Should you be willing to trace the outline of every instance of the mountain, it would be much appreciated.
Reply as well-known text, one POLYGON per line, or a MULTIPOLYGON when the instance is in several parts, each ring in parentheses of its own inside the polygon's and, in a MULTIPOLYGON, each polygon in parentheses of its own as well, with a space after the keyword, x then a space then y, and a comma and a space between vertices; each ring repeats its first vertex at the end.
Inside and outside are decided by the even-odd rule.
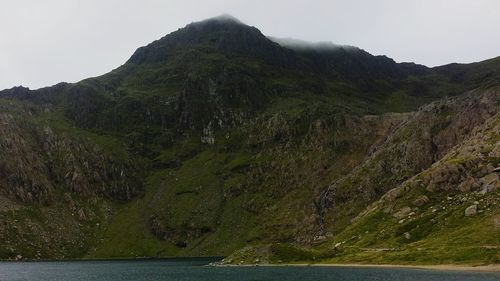
POLYGON ((136 51, 126 63, 107 74, 75 83, 63 83, 36 90, 19 87, 0 91, 0 259, 23 258, 101 258, 230 255, 225 263, 336 261, 341 262, 440 263, 494 263, 500 261, 498 236, 499 198, 499 139, 500 59, 464 65, 455 64, 432 68, 410 63, 397 63, 386 56, 374 56, 357 47, 307 43, 266 37, 257 29, 227 15, 190 24, 136 51))

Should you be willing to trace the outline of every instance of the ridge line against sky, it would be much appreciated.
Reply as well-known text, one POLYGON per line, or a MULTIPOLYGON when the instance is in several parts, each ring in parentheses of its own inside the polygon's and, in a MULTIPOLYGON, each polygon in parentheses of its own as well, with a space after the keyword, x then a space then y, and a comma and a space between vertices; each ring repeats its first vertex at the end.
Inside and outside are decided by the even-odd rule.
POLYGON ((0 89, 21 85, 33 88, 48 86, 61 82, 74 82, 106 73, 124 63, 138 47, 145 45, 191 22, 227 13, 250 25, 257 27, 267 36, 294 38, 315 42, 328 41, 360 47, 375 55, 386 55, 399 62, 413 62, 430 66, 436 66, 455 62, 468 63, 500 56, 500 16, 500 1, 494 0, 370 0, 303 0, 269 0, 265 1, 219 0, 205 1, 181 0, 28 0, 6 1, 1 0, 0 5, 0 89))

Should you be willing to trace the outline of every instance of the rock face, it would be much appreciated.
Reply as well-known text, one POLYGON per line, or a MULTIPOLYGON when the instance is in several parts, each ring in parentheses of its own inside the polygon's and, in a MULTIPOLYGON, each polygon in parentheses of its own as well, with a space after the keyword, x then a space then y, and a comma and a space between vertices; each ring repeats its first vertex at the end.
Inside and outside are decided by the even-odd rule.
POLYGON ((115 141, 112 146, 104 146, 93 139, 91 134, 51 123, 49 117, 53 113, 50 107, 42 107, 34 105, 21 106, 17 104, 0 100, 0 241, 0 258, 12 258, 19 256, 38 259, 49 258, 77 257, 86 253, 94 242, 99 225, 106 225, 111 213, 108 201, 126 202, 143 193, 142 175, 140 163, 115 141))
POLYGON ((175 53, 175 48, 181 48, 187 45, 210 44, 217 52, 232 55, 242 55, 264 59, 273 63, 282 65, 286 65, 293 61, 293 53, 289 51, 285 52, 275 43, 268 39, 256 28, 247 26, 235 19, 227 18, 214 18, 191 24, 156 41, 145 47, 139 48, 132 56, 129 60, 129 63, 139 64, 165 62, 169 60, 175 53))
MULTIPOLYGON (((482 92, 473 91, 459 97, 441 100, 424 106, 417 112, 409 116, 382 142, 371 147, 371 154, 359 165, 348 174, 334 181, 328 188, 335 190, 336 198, 343 198, 332 204, 340 209, 347 202, 355 201, 369 204, 380 197, 393 202, 417 186, 423 186, 430 192, 447 192, 459 190, 474 191, 484 186, 480 180, 492 168, 487 168, 497 158, 498 146, 490 132, 496 132, 498 129, 496 124, 498 108, 496 101, 500 93, 498 89, 492 89, 482 92), (417 177, 410 178, 425 169, 429 169, 417 177), (451 158, 458 158, 462 161, 447 161, 451 158), (455 148, 463 142, 465 147, 455 148), (487 121, 487 126, 481 127, 487 121)), ((327 215, 329 220, 340 220, 340 213, 333 211, 327 215)), ((423 197, 415 200, 414 204, 426 204, 423 197)), ((389 205, 386 210, 393 213, 393 206, 389 205)), ((494 176, 482 181, 494 181, 494 176)))
POLYGON ((31 114, 34 118, 48 113, 40 112, 40 108, 34 106, 28 109, 13 109, 7 104, 0 104, 4 107, 0 117, 0 192, 11 199, 26 203, 46 203, 54 200, 58 189, 69 191, 85 196, 93 196, 102 195, 119 200, 127 201, 141 192, 142 188, 137 166, 131 160, 119 162, 113 153, 88 140, 56 132, 48 125, 36 126, 25 116, 31 114))

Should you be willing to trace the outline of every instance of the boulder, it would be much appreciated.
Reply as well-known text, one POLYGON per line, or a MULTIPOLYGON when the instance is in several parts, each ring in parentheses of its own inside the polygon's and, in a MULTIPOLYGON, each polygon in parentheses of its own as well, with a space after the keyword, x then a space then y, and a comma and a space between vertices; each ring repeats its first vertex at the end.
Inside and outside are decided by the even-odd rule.
POLYGON ((401 187, 397 187, 390 190, 382 197, 382 199, 388 202, 393 202, 397 199, 401 197, 404 193, 408 191, 408 188, 404 186, 399 186, 401 187))
POLYGON ((419 197, 413 202, 414 207, 415 206, 420 207, 430 202, 429 198, 425 195, 423 195, 419 197))
POLYGON ((477 214, 477 205, 475 204, 473 205, 472 205, 465 209, 465 216, 468 217, 473 216, 477 214))
POLYGON ((396 218, 400 219, 404 217, 409 216, 407 215, 411 212, 411 208, 409 207, 404 207, 399 210, 399 211, 392 215, 396 218))
POLYGON ((481 184, 475 178, 469 177, 458 185, 458 189, 462 192, 467 192, 476 191, 480 188, 481 184))
POLYGON ((480 182, 483 184, 482 189, 486 190, 487 192, 491 192, 495 190, 500 189, 500 182, 498 174, 495 172, 488 174, 480 179, 480 182))

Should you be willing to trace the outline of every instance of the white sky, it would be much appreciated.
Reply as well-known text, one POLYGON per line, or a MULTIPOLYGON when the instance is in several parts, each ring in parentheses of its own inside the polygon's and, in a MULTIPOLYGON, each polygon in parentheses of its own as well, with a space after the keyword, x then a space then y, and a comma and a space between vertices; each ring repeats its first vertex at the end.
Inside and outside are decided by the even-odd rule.
POLYGON ((373 54, 384 54, 399 62, 410 61, 431 66, 457 62, 472 62, 500 56, 500 0, 292 0, 162 0, 0 0, 0 89, 21 85, 36 88, 47 86, 63 81, 75 82, 85 78, 103 74, 123 64, 137 48, 161 37, 191 22, 227 13, 250 25, 256 26, 266 35, 295 38, 312 41, 329 41, 361 47, 373 54))

